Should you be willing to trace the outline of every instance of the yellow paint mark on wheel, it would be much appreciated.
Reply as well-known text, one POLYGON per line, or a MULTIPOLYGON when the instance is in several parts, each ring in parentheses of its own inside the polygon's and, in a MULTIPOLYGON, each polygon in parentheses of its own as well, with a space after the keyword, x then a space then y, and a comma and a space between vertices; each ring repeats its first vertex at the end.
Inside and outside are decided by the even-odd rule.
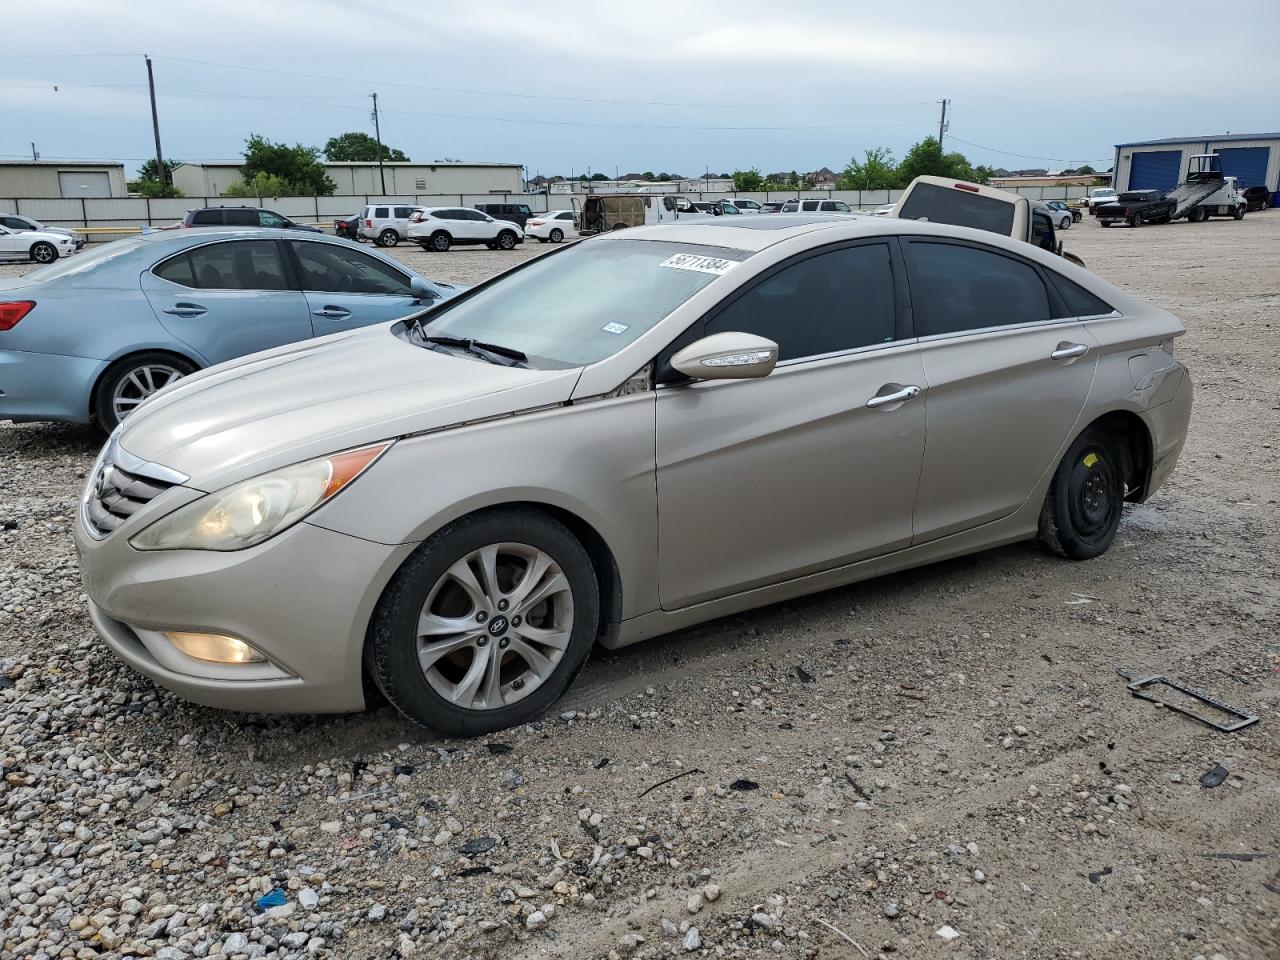
POLYGON ((1099 458, 1096 454, 1091 452, 1084 458, 1083 463, 1086 468, 1092 469, 1099 460, 1099 458))

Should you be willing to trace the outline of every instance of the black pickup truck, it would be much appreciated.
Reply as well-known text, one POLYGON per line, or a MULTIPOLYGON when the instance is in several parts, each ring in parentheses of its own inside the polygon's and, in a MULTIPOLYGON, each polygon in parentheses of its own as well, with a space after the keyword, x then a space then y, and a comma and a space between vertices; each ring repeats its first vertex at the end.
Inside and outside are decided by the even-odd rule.
POLYGON ((1137 190, 1120 194, 1115 200, 1097 207, 1096 215, 1102 226, 1107 227, 1116 222, 1124 222, 1135 227, 1147 222, 1160 223, 1169 223, 1177 206, 1177 200, 1169 199, 1159 190, 1137 190))

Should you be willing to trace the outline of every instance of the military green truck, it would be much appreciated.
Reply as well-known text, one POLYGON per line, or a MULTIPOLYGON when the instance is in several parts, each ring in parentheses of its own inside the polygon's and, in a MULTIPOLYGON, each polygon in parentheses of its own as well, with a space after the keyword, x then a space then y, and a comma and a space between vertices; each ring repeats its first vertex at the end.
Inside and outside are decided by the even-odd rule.
POLYGON ((658 213, 654 195, 628 194, 592 194, 581 200, 574 198, 573 202, 575 222, 579 235, 585 236, 658 222, 658 213))

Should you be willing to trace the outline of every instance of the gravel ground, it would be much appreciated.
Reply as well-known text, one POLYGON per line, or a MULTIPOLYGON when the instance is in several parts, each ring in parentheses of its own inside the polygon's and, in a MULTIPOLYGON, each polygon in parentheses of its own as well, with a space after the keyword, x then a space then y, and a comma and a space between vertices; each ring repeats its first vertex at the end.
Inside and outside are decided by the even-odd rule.
MULTIPOLYGON (((75 499, 101 438, 81 427, 0 424, 0 475, 9 494, 0 507, 0 957, 517 957, 684 956, 1246 959, 1280 956, 1280 660, 1277 411, 1280 212, 1200 225, 1104 230, 1088 220, 1065 239, 1098 273, 1179 313, 1190 330, 1177 347, 1198 384, 1191 437, 1174 478, 1149 504, 1129 509, 1113 550, 1096 561, 1072 565, 1027 543, 798 600, 594 658, 564 702, 543 722, 480 741, 436 741, 385 708, 362 716, 273 718, 216 712, 181 702, 116 663, 95 638, 84 609, 69 531, 75 499), (1172 675, 1262 715, 1255 727, 1227 736, 1128 696, 1116 668, 1172 675), (1219 763, 1229 772, 1222 786, 1203 788, 1199 777, 1219 763)), ((534 243, 514 254, 458 250, 440 256, 396 250, 405 261, 440 279, 470 281, 549 248, 534 243)))

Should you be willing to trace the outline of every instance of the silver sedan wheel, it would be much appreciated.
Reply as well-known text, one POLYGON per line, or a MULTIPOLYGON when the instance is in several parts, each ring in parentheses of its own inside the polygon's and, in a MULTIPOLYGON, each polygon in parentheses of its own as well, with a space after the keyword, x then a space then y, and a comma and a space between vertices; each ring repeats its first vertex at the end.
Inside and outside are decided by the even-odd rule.
POLYGON ((529 695, 553 676, 572 638, 574 601, 568 579, 553 558, 537 548, 517 543, 497 543, 472 551, 453 564, 432 588, 420 614, 417 629, 418 661, 431 688, 450 703, 471 710, 492 710, 507 706, 529 695))
POLYGON ((113 411, 118 422, 125 419, 138 404, 159 390, 181 378, 184 374, 179 370, 169 365, 153 363, 135 367, 117 382, 111 398, 113 411))

